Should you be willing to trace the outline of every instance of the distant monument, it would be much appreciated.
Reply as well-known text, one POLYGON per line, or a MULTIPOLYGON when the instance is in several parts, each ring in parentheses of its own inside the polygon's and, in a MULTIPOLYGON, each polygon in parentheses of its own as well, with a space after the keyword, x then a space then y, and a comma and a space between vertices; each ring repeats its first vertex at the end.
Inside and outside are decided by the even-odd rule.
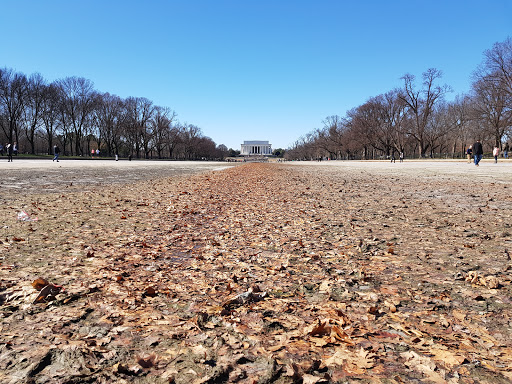
POLYGON ((245 141, 241 146, 241 156, 272 156, 272 147, 269 141, 245 141))

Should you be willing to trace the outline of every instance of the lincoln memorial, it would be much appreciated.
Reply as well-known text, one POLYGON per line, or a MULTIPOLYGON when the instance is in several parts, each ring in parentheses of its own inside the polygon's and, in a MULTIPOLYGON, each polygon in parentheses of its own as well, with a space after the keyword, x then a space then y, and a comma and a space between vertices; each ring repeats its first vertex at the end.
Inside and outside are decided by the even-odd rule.
POLYGON ((272 155, 272 148, 268 141, 245 141, 241 146, 241 156, 253 156, 255 155, 264 156, 272 155))

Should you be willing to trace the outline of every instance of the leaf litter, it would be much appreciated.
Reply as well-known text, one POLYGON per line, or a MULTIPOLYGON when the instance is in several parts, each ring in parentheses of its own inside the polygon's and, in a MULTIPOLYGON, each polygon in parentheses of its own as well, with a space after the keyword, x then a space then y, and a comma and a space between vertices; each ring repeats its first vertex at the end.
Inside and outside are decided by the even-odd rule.
POLYGON ((82 190, 3 197, 0 278, 0 383, 124 382, 201 383, 325 383, 367 382, 502 383, 512 381, 511 264, 507 249, 512 224, 507 182, 492 188, 460 178, 403 176, 389 179, 369 170, 327 168, 253 163, 214 172, 82 190), (16 212, 22 211, 39 221, 17 221, 16 212))

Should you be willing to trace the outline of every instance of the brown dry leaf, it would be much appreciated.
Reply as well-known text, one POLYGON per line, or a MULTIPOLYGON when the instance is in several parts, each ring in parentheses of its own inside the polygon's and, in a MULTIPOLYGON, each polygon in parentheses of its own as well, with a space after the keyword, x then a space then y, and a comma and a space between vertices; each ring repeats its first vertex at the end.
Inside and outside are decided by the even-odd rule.
POLYGON ((320 381, 325 382, 323 378, 316 376, 314 376, 309 374, 306 374, 302 375, 302 383, 305 384, 315 384, 319 382, 320 381))
POLYGON ((389 295, 398 295, 399 291, 400 290, 398 286, 394 286, 384 285, 380 287, 380 291, 382 294, 389 295))
POLYGON ((312 338, 311 342, 317 347, 324 347, 330 344, 335 343, 336 343, 336 339, 324 337, 322 338, 314 337, 316 338, 312 338))
POLYGON ((350 359, 348 359, 346 363, 345 368, 348 372, 355 374, 365 374, 366 370, 374 367, 375 363, 374 359, 375 355, 366 351, 362 347, 356 352, 352 352, 350 359))
POLYGON ((346 360, 347 360, 352 357, 352 353, 349 351, 345 349, 341 348, 336 348, 335 353, 324 361, 325 366, 329 367, 338 366, 342 366, 346 360))
POLYGON ((154 353, 147 356, 137 356, 136 359, 137 364, 144 368, 150 368, 154 366, 155 366, 157 358, 156 353, 155 355, 154 353))
POLYGON ((280 350, 286 347, 287 346, 280 344, 282 345, 278 345, 266 347, 266 351, 267 350, 271 352, 275 352, 280 350))
POLYGON ((49 284, 49 283, 46 279, 40 278, 38 278, 32 282, 32 286, 35 287, 33 288, 40 291, 43 288, 49 284))
POLYGON ((316 323, 310 326, 305 329, 305 333, 312 336, 322 336, 329 335, 331 332, 331 327, 328 323, 329 321, 328 319, 321 321, 323 320, 318 319, 316 323))
POLYGON ((500 287, 500 283, 498 279, 494 276, 488 276, 484 278, 484 284, 487 288, 492 289, 497 289, 500 287))
POLYGON ((450 351, 444 349, 430 348, 430 353, 434 356, 434 360, 441 362, 449 369, 452 369, 453 367, 461 365, 466 359, 464 356, 458 355, 450 351))
POLYGON ((150 286, 146 288, 144 294, 149 297, 154 297, 158 294, 157 293, 154 287, 150 286))
POLYGON ((442 384, 446 383, 445 376, 445 372, 437 367, 433 361, 429 358, 425 356, 422 356, 412 350, 407 352, 401 353, 401 357, 407 360, 403 363, 411 369, 415 370, 422 373, 427 376, 428 379, 434 383, 442 384))
POLYGON ((197 345, 196 345, 191 348, 192 353, 196 355, 202 356, 203 358, 206 357, 207 354, 209 350, 203 345, 199 344, 197 345))
POLYGON ((477 271, 469 271, 465 279, 467 281, 471 283, 472 284, 480 286, 484 286, 490 289, 497 289, 500 287, 500 283, 498 279, 494 276, 490 275, 488 276, 484 276, 480 275, 477 271))
POLYGON ((346 333, 339 327, 337 325, 333 325, 332 327, 331 325, 331 333, 330 331, 331 340, 335 339, 336 340, 341 341, 350 345, 354 345, 354 343, 350 338, 350 336, 346 333))
POLYGON ((34 300, 33 303, 41 303, 49 301, 54 299, 55 297, 63 288, 64 287, 52 284, 48 284, 42 288, 38 295, 34 300))
POLYGON ((384 300, 384 303, 388 308, 391 313, 393 313, 397 312, 397 308, 396 308, 395 304, 394 304, 391 302, 386 300, 385 302, 384 300))
POLYGON ((467 313, 463 312, 459 310, 456 309, 452 311, 452 316, 453 316, 457 319, 461 321, 464 321, 466 317, 467 313))

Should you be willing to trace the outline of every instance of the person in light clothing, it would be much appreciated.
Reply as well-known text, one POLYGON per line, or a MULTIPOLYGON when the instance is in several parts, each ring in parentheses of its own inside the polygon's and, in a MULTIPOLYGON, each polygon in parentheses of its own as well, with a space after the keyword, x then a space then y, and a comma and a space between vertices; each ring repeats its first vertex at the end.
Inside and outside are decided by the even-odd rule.
POLYGON ((499 152, 499 147, 497 146, 495 146, 493 150, 493 154, 495 161, 495 163, 497 163, 499 152))

